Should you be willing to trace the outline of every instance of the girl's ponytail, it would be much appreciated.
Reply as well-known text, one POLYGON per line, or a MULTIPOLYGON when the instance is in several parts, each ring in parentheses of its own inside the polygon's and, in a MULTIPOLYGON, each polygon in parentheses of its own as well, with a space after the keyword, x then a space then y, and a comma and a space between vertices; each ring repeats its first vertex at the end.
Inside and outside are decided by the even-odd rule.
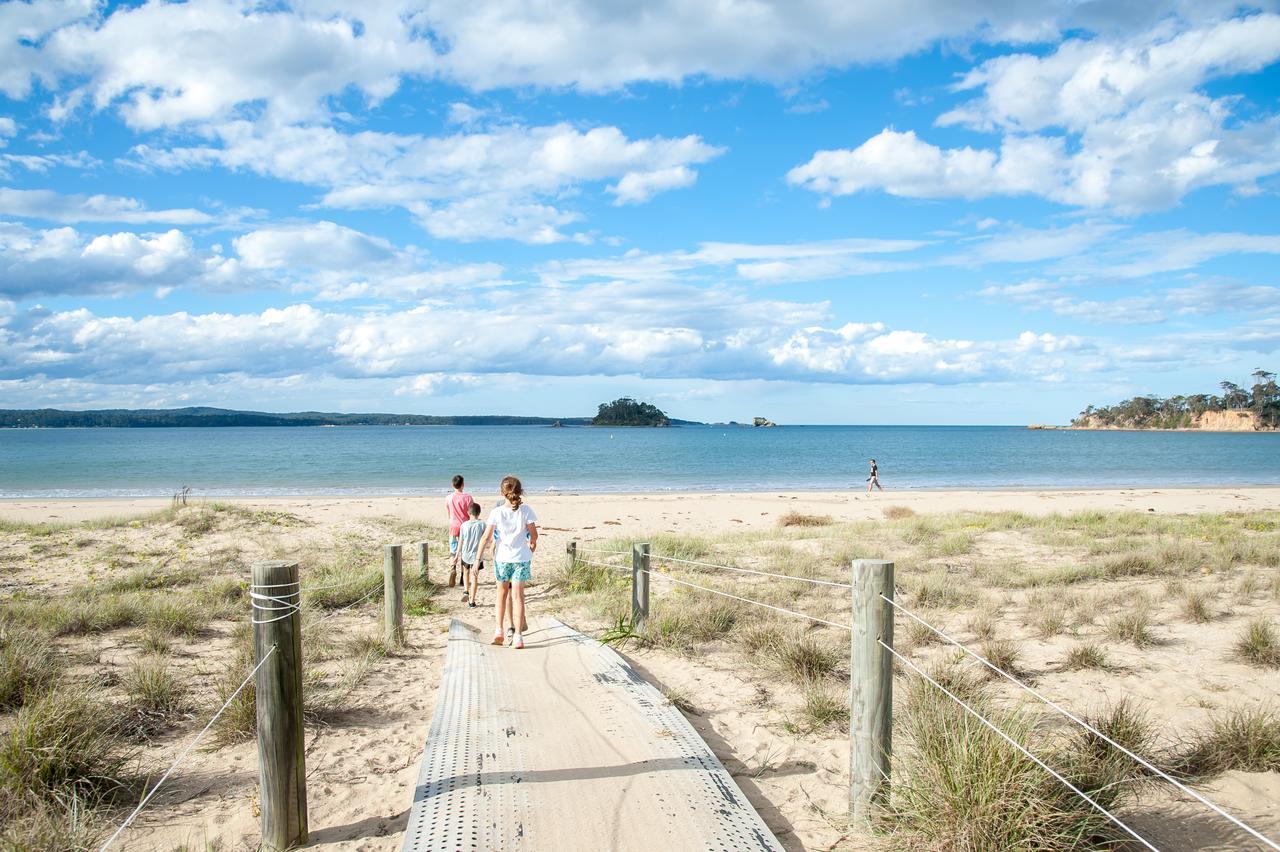
POLYGON ((523 490, 522 484, 518 478, 512 475, 508 475, 502 479, 500 486, 500 491, 502 495, 508 502, 512 509, 517 509, 521 506, 523 490))

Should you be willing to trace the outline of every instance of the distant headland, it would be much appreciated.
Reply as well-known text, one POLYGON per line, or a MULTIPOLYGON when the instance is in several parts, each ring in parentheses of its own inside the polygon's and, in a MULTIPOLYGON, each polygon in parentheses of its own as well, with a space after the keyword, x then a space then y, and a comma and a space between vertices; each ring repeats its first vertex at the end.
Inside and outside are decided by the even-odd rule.
MULTIPOLYGON (((98 410, 22 409, 0 409, 0 428, 154 428, 177 427, 297 427, 346 426, 465 426, 490 425, 565 426, 699 426, 704 424, 693 421, 672 419, 650 405, 662 417, 663 423, 652 423, 652 413, 642 413, 635 418, 637 422, 621 422, 627 419, 618 412, 619 422, 598 422, 601 417, 541 417, 502 415, 432 415, 377 413, 291 412, 283 413, 225 409, 209 407, 191 407, 172 409, 102 409, 98 410)), ((600 406, 602 412, 617 402, 600 406)))
MULTIPOLYGON (((1280 429, 1280 389, 1277 385, 1275 373, 1259 369, 1252 373, 1253 384, 1248 390, 1230 381, 1220 382, 1221 395, 1205 394, 1179 395, 1167 398, 1151 395, 1134 397, 1112 405, 1099 408, 1089 405, 1065 428, 1093 430, 1173 430, 1234 432, 1273 431, 1280 429)), ((1060 427, 1033 425, 1032 429, 1051 429, 1060 427)))

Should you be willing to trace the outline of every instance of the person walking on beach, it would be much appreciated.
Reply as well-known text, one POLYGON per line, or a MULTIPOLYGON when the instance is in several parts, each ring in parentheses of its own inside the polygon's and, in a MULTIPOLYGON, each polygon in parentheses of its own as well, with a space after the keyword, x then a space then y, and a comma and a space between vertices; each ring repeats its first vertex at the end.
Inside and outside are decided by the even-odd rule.
POLYGON ((873 487, 877 488, 881 491, 884 490, 879 481, 878 476, 878 466, 876 461, 873 457, 870 461, 870 471, 867 480, 867 494, 871 493, 873 487))
POLYGON ((462 600, 472 608, 477 606, 479 573, 484 569, 483 562, 479 560, 478 555, 486 526, 480 519, 481 505, 473 501, 469 508, 469 519, 460 526, 459 559, 462 571, 462 580, 464 589, 462 600))
POLYGON ((458 577, 458 559, 460 527, 470 518, 469 509, 473 501, 471 496, 464 491, 464 477, 460 474, 455 474, 452 478, 453 493, 446 498, 446 510, 449 526, 450 570, 449 587, 453 587, 458 577))
POLYGON ((496 533, 495 551, 493 560, 495 580, 497 584, 496 623, 492 644, 501 646, 509 632, 511 636, 511 647, 518 649, 524 648, 523 635, 526 625, 524 586, 530 579, 532 561, 538 542, 537 517, 532 508, 523 502, 523 487, 518 477, 508 475, 501 481, 500 492, 507 504, 494 507, 489 518, 475 559, 482 559, 492 537, 496 533), (508 600, 511 604, 508 617, 508 600))

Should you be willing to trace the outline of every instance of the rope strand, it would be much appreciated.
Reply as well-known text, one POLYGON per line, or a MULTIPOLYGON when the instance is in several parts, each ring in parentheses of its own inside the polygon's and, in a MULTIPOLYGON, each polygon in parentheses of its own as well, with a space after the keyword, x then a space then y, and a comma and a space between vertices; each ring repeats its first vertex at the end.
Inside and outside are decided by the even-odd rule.
POLYGON ((957 703, 967 712, 1051 775, 1078 796, 1123 829, 1136 840, 1152 852, 1160 852, 1157 848, 1142 837, 1113 814, 1090 797, 1012 738, 943 686, 908 659, 880 640, 876 641, 891 654, 957 703))
POLYGON ((1206 806, 1270 848, 1280 851, 1280 845, 1246 824, 1219 806, 1119 743, 1039 692, 996 666, 991 662, 924 620, 893 600, 881 595, 884 600, 952 645, 963 651, 994 672, 1036 698, 1073 722, 1090 732, 1177 788, 1206 806))

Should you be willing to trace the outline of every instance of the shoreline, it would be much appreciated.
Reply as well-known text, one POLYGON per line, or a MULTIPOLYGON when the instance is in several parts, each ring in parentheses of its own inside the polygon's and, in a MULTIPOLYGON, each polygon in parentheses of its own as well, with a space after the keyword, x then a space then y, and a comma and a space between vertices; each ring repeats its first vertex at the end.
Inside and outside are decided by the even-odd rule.
MULTIPOLYGON (((829 489, 817 490, 621 492, 529 492, 525 500, 536 508, 543 527, 566 539, 569 534, 598 538, 613 534, 703 532, 775 526, 780 516, 798 512, 848 522, 883 520, 885 507, 904 507, 922 515, 964 512, 1020 512, 1033 515, 1090 511, 1134 511, 1179 514, 1211 512, 1280 510, 1279 484, 1258 486, 1055 489, 926 489, 874 492, 829 489)), ((339 516, 390 516, 436 523, 444 520, 442 494, 325 495, 210 498, 191 497, 190 504, 218 502, 289 511, 311 521, 330 521, 339 516)), ((170 497, 131 498, 29 498, 0 500, 0 519, 22 523, 58 522, 70 523, 153 512, 173 505, 170 497)), ((499 498, 487 488, 471 491, 486 512, 499 498)))

